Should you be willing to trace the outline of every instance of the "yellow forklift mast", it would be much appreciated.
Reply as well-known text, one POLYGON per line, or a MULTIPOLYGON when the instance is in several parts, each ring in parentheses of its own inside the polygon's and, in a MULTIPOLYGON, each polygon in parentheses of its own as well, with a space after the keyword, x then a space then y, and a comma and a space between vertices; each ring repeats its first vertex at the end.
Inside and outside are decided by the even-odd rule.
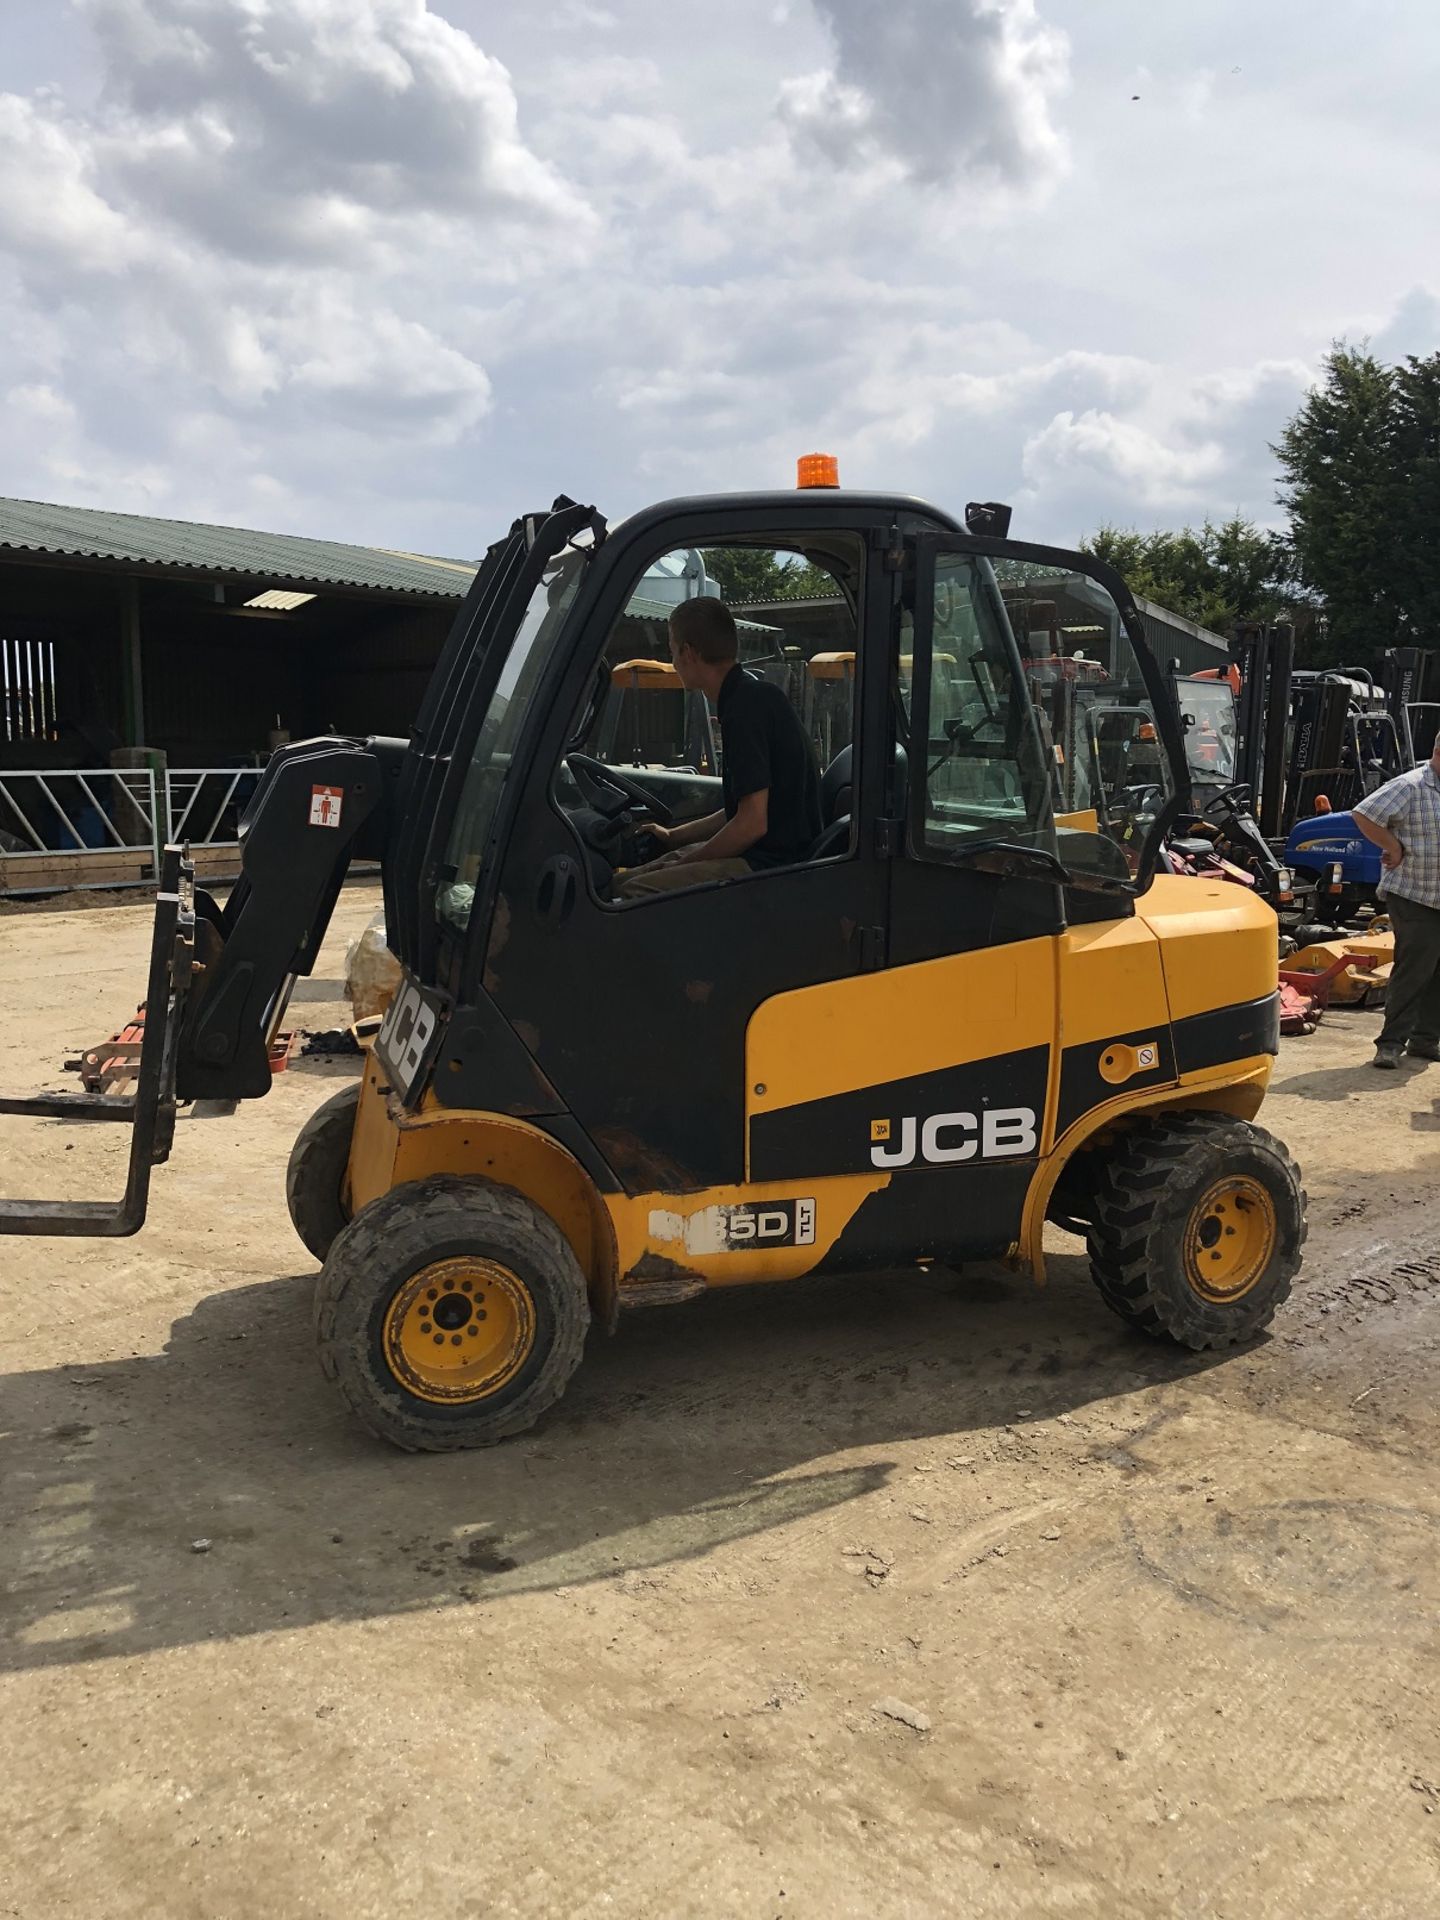
POLYGON ((1304 1239, 1304 1195, 1286 1150, 1255 1124, 1278 1040, 1276 919, 1243 889, 1157 873, 1166 831, 1190 800, 1176 701, 1122 581, 1091 557, 1009 540, 1005 509, 973 506, 960 521, 916 499, 841 491, 823 469, 800 491, 670 500, 616 526, 569 500, 518 521, 486 557, 458 617, 410 741, 308 742, 275 755, 242 829, 243 880, 223 909, 193 889, 173 852, 156 943, 132 1179, 118 1208, 0 1202, 0 1232, 132 1232, 141 1223, 150 1165, 165 1157, 177 1099, 256 1096, 269 1085, 264 1049, 296 975, 311 969, 350 854, 382 852, 388 937, 404 973, 359 1084, 320 1107, 297 1141, 287 1178, 291 1219, 321 1268, 316 1317, 321 1362, 364 1424, 402 1446, 429 1450, 486 1444, 529 1426, 564 1390, 592 1320, 734 1284, 1000 1257, 1042 1278, 1046 1221, 1084 1237, 1100 1296, 1130 1327, 1201 1349, 1253 1338, 1288 1292, 1304 1239), (709 817, 723 800, 718 772, 641 763, 604 717, 620 687, 670 686, 669 667, 616 656, 628 605, 667 553, 728 546, 796 557, 834 579, 833 631, 807 674, 848 694, 821 777, 822 830, 805 858, 708 883, 629 898, 623 876, 656 849, 643 829, 709 817), (1055 765, 1011 604, 1059 579, 1085 586, 1088 648, 1149 743, 1147 811, 1118 835, 1093 808, 1057 813, 1055 765))

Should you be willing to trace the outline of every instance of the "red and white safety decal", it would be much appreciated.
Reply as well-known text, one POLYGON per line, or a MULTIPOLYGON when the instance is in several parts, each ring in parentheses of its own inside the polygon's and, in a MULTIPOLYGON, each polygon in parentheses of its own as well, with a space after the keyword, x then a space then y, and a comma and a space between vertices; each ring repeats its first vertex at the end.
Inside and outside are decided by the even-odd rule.
POLYGON ((309 818, 310 825, 339 829, 341 822, 343 795, 343 789, 329 786, 313 786, 309 818))

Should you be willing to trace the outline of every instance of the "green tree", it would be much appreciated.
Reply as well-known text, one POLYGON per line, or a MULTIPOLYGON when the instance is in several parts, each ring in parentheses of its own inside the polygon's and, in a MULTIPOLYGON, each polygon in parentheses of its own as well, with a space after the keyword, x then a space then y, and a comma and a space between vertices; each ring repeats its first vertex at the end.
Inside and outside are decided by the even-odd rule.
POLYGON ((1412 356, 1394 370, 1393 487, 1389 516, 1391 577, 1402 624, 1411 643, 1440 647, 1440 355, 1439 351, 1422 360, 1412 356))
POLYGON ((1406 375, 1402 405, 1399 376, 1365 349, 1339 342, 1328 353, 1321 378, 1284 429, 1274 449, 1285 482, 1278 497, 1290 514, 1289 542, 1299 583, 1323 607, 1328 625, 1327 641, 1311 655, 1317 664, 1344 662, 1371 665, 1385 648, 1414 638, 1406 614, 1401 577, 1398 521, 1406 517, 1402 443, 1423 439, 1425 407, 1435 410, 1434 376, 1406 375))
POLYGON ((834 578, 825 570, 794 556, 770 549, 742 547, 726 547, 703 550, 702 555, 708 575, 719 585, 723 599, 731 603, 833 596, 838 590, 834 578))
POLYGON ((1082 550, 1114 566, 1137 596, 1151 600, 1224 636, 1239 621, 1274 620, 1287 605, 1289 560, 1281 538, 1236 515, 1217 526, 1207 520, 1199 530, 1142 532, 1105 525, 1081 542, 1082 550))

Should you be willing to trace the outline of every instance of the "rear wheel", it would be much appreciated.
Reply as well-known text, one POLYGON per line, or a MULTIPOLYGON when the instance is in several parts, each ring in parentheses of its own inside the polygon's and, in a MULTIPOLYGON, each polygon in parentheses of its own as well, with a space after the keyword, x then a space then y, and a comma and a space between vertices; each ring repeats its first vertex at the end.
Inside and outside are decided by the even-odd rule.
POLYGON ((317 1260, 324 1262, 334 1241, 351 1217, 342 1195, 360 1094, 359 1084, 346 1086, 318 1108, 298 1134, 288 1165, 286 1188, 290 1217, 300 1240, 317 1260))
POLYGON ((1289 1293, 1306 1237, 1305 1196, 1298 1169, 1283 1145, 1258 1126, 1221 1114, 1199 1112, 1167 1115, 1121 1138, 1094 1186, 1088 1244, 1092 1274, 1103 1298, 1121 1318, 1148 1333, 1197 1350, 1229 1346, 1259 1334, 1289 1293))
POLYGON ((586 1281, 570 1245, 547 1215, 518 1193, 479 1180, 439 1176, 395 1189, 363 1209, 335 1240, 317 1285, 316 1325, 321 1365, 368 1430, 408 1450, 440 1451, 488 1445, 530 1427, 561 1395, 580 1359, 589 1319, 586 1281))

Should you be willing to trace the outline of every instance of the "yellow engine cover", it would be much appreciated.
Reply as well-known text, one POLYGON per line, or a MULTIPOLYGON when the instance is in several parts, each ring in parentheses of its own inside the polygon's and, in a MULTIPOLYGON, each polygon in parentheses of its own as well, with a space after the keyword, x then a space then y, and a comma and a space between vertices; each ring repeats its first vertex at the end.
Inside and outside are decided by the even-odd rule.
POLYGON ((1137 903, 1137 914, 1158 939, 1171 1020, 1176 1021, 1217 1008, 1253 1001, 1276 991, 1278 984, 1278 921, 1272 909, 1249 889, 1225 881, 1161 874, 1137 903))

